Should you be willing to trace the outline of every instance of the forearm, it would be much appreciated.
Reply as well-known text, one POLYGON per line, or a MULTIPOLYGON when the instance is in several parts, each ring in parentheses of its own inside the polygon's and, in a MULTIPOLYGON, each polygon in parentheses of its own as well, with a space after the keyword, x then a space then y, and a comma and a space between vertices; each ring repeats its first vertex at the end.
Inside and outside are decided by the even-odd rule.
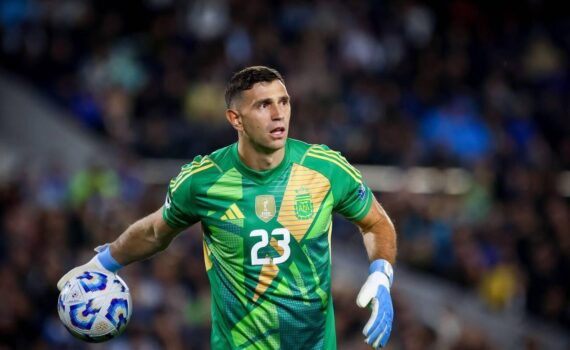
POLYGON ((378 202, 374 201, 373 205, 378 209, 374 218, 369 225, 360 228, 363 237, 364 243, 368 256, 370 262, 380 259, 386 260, 391 264, 395 263, 397 251, 396 232, 392 222, 384 210, 378 202))
POLYGON ((162 219, 162 207, 161 209, 134 223, 113 242, 109 246, 102 249, 98 249, 98 254, 93 257, 90 261, 69 271, 58 281, 57 286, 60 291, 64 288, 65 283, 70 279, 78 276, 87 271, 99 271, 105 273, 116 273, 120 268, 133 262, 145 259, 165 249, 173 239, 183 229, 173 229, 162 219))
POLYGON ((178 232, 179 231, 165 229, 156 223, 160 221, 161 210, 149 215, 139 220, 127 228, 114 242, 110 244, 110 252, 113 258, 120 264, 124 266, 136 261, 143 260, 163 250, 167 247, 178 232))

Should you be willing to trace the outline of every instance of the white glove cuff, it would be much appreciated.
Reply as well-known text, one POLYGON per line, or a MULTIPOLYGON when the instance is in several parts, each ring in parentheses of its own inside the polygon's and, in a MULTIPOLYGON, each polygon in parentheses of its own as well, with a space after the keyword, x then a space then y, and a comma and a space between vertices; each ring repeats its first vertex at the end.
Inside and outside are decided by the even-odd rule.
POLYGON ((371 274, 375 272, 381 272, 387 277, 389 281, 389 285, 391 286, 393 282, 393 270, 392 265, 386 260, 382 259, 378 259, 374 261, 370 264, 369 270, 369 274, 371 274))

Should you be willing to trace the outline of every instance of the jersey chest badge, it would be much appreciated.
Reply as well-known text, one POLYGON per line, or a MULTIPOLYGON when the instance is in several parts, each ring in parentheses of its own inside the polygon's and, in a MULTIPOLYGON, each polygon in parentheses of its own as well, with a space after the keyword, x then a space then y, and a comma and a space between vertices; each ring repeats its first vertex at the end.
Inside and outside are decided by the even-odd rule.
POLYGON ((256 214, 261 220, 265 222, 269 222, 275 215, 276 211, 275 197, 272 195, 257 195, 255 201, 255 206, 256 214))
POLYGON ((304 188, 302 188, 296 191, 294 206, 297 219, 301 220, 305 220, 309 219, 313 217, 313 205, 310 193, 304 188))

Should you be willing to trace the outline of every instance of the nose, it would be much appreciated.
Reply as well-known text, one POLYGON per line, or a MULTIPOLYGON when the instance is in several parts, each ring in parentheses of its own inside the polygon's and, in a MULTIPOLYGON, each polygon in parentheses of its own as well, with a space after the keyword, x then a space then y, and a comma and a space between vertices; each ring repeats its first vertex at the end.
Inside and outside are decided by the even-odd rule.
POLYGON ((272 103, 270 113, 272 121, 273 120, 280 120, 284 118, 284 114, 285 112, 281 106, 273 104, 272 103))

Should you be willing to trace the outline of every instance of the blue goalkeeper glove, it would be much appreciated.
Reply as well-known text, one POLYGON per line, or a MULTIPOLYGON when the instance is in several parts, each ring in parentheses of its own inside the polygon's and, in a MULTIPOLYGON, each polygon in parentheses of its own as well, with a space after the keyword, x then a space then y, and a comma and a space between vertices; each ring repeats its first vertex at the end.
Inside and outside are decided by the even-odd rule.
POLYGON ((109 244, 105 244, 94 249, 98 254, 93 257, 90 261, 83 265, 74 268, 61 277, 57 283, 57 287, 61 292, 67 281, 75 277, 80 276, 86 271, 97 272, 114 275, 122 266, 110 254, 109 244))
POLYGON ((371 317, 363 329, 363 333, 366 338, 365 342, 375 348, 384 347, 388 341, 391 331, 394 311, 390 294, 390 289, 393 279, 393 270, 391 265, 388 261, 381 259, 373 261, 369 268, 369 275, 365 283, 362 287, 357 297, 357 305, 362 308, 371 305, 372 311, 371 317))

